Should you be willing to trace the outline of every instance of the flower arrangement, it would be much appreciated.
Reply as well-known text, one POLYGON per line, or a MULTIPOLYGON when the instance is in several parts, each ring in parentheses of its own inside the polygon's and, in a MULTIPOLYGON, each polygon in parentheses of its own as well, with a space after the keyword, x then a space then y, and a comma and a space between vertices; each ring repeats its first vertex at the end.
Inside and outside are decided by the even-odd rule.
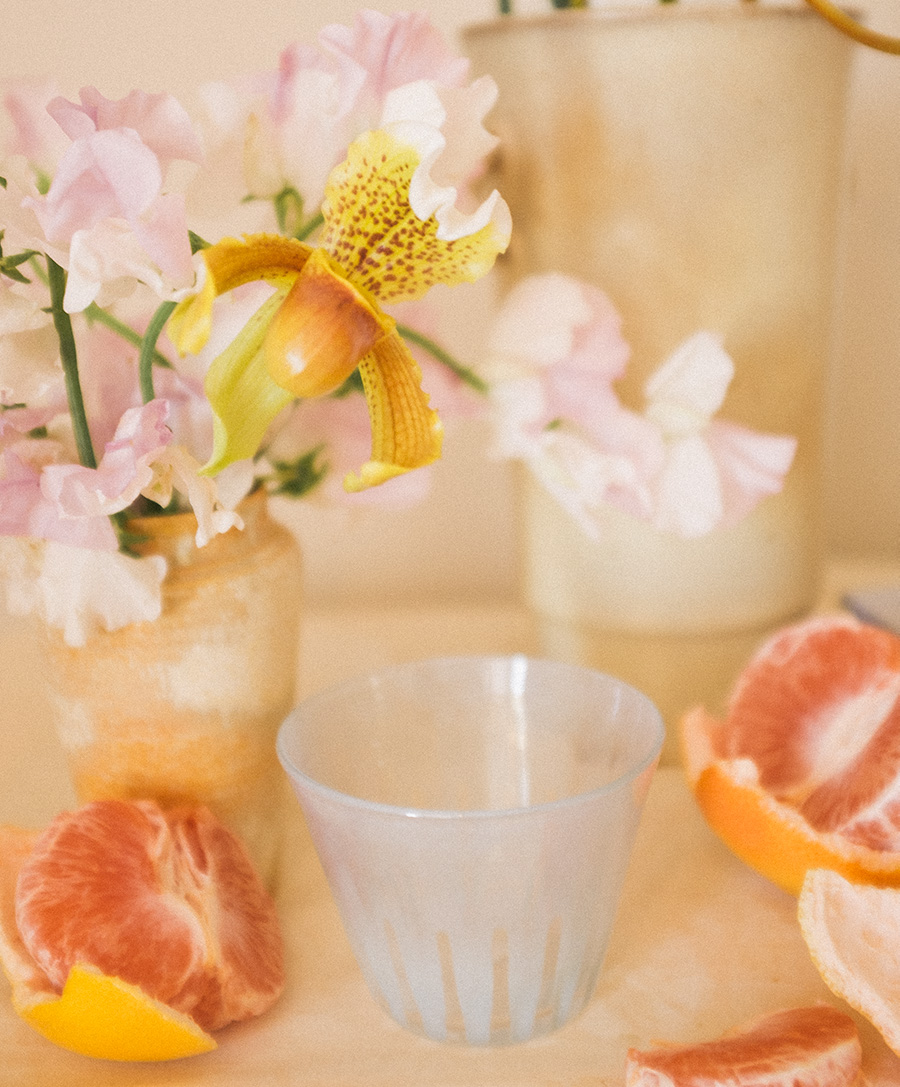
POLYGON ((344 488, 359 493, 427 465, 440 456, 442 424, 423 387, 422 367, 410 347, 426 345, 462 380, 479 381, 387 310, 420 298, 434 285, 470 282, 485 274, 508 243, 511 217, 499 193, 474 202, 466 187, 494 142, 481 123, 497 92, 490 78, 467 82, 467 62, 452 53, 424 16, 360 12, 352 26, 326 26, 315 45, 286 48, 275 71, 204 89, 198 117, 169 95, 133 91, 117 102, 88 87, 72 102, 49 87, 8 87, 0 165, 0 530, 12 610, 33 611, 69 630, 69 606, 83 612, 77 635, 158 615, 164 561, 133 555, 129 524, 134 515, 194 510, 199 545, 241 523, 237 502, 254 488, 305 495, 346 467, 344 488), (372 451, 360 450, 368 408, 372 451), (84 591, 61 593, 75 578, 84 591))

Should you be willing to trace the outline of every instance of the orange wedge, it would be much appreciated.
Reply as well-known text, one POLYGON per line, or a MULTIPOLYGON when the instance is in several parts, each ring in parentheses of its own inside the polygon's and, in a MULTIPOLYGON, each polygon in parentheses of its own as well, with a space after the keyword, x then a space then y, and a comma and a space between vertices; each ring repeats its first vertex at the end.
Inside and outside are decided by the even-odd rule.
POLYGON ((105 975, 90 965, 77 963, 70 971, 61 996, 48 999, 44 996, 27 1005, 16 1001, 16 1010, 28 1024, 56 1045, 85 1056, 120 1061, 163 1061, 201 1054, 216 1048, 217 1042, 189 1017, 149 997, 138 987, 105 975))
POLYGON ((239 840, 206 809, 197 805, 163 809, 151 801, 104 800, 58 815, 43 832, 0 826, 0 963, 11 983, 13 1007, 23 1019, 51 1041, 77 1053, 114 1060, 143 1061, 167 1060, 206 1052, 217 1045, 209 1033, 232 1022, 258 1016, 275 1002, 283 986, 282 941, 276 910, 239 840))

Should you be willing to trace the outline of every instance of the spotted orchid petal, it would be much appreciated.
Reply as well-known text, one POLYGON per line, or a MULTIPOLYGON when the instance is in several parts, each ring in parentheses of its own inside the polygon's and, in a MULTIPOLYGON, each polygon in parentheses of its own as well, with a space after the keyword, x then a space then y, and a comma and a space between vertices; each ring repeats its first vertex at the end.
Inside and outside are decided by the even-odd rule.
POLYGON ((455 285, 476 280, 492 268, 497 255, 508 246, 510 230, 509 209, 496 192, 468 217, 455 209, 456 188, 437 186, 429 180, 428 171, 444 146, 440 131, 424 124, 405 123, 388 130, 369 131, 351 145, 346 160, 332 172, 326 192, 322 246, 337 262, 353 285, 382 303, 419 299, 435 284, 455 285), (412 199, 418 191, 419 203, 414 211, 412 199))

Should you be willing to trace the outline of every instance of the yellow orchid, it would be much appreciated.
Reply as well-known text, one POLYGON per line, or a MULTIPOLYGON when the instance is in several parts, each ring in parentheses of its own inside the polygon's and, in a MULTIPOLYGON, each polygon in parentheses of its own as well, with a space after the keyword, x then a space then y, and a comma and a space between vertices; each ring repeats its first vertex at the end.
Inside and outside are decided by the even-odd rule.
POLYGON ((443 429, 421 386, 421 371, 382 304, 421 298, 436 283, 453 285, 480 278, 509 243, 509 210, 496 192, 468 217, 455 208, 456 189, 435 184, 429 172, 445 142, 439 131, 424 124, 410 123, 367 132, 350 146, 346 160, 331 173, 325 194, 322 232, 318 247, 270 233, 225 239, 202 251, 206 276, 199 291, 178 304, 169 329, 180 351, 200 351, 210 333, 214 298, 245 283, 262 280, 272 284, 274 292, 209 369, 205 389, 215 415, 214 451, 205 471, 212 475, 234 461, 255 455, 271 422, 292 399, 325 395, 340 387, 356 369, 360 371, 372 425, 372 449, 369 461, 343 481, 347 491, 359 491, 439 458, 443 429))

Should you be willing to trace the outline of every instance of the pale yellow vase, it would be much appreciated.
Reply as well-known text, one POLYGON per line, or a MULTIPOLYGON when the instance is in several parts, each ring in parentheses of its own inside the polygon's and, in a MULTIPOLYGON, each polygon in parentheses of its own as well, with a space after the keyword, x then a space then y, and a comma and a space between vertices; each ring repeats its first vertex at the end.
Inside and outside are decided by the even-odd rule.
POLYGON ((534 484, 526 483, 523 496, 524 592, 539 618, 544 652, 618 674, 653 697, 671 726, 663 760, 675 759, 674 724, 690 703, 719 707, 739 668, 765 633, 807 612, 816 600, 820 576, 819 485, 823 387, 826 371, 846 88, 853 45, 804 5, 721 2, 635 6, 506 18, 469 28, 463 37, 475 71, 493 74, 501 91, 489 124, 502 140, 491 178, 512 207, 513 240, 502 267, 508 283, 532 272, 562 271, 605 289, 622 315, 633 358, 619 391, 628 405, 640 409, 644 381, 684 339, 702 328, 721 334, 737 372, 720 416, 765 432, 797 436, 798 453, 782 494, 765 500, 745 522, 693 541, 659 534, 646 524, 611 511, 597 541, 588 539, 564 511, 534 484))
POLYGON ((202 549, 195 546, 196 521, 191 513, 134 520, 129 527, 146 537, 142 552, 163 555, 168 563, 160 618, 94 636, 81 648, 68 647, 56 632, 49 631, 47 680, 53 712, 79 800, 151 797, 169 805, 187 800, 204 803, 243 838, 262 875, 271 882, 275 878, 281 835, 282 774, 275 753, 276 730, 294 703, 301 610, 300 550, 293 536, 270 517, 262 494, 251 497, 239 508, 246 527, 215 538, 202 549))

